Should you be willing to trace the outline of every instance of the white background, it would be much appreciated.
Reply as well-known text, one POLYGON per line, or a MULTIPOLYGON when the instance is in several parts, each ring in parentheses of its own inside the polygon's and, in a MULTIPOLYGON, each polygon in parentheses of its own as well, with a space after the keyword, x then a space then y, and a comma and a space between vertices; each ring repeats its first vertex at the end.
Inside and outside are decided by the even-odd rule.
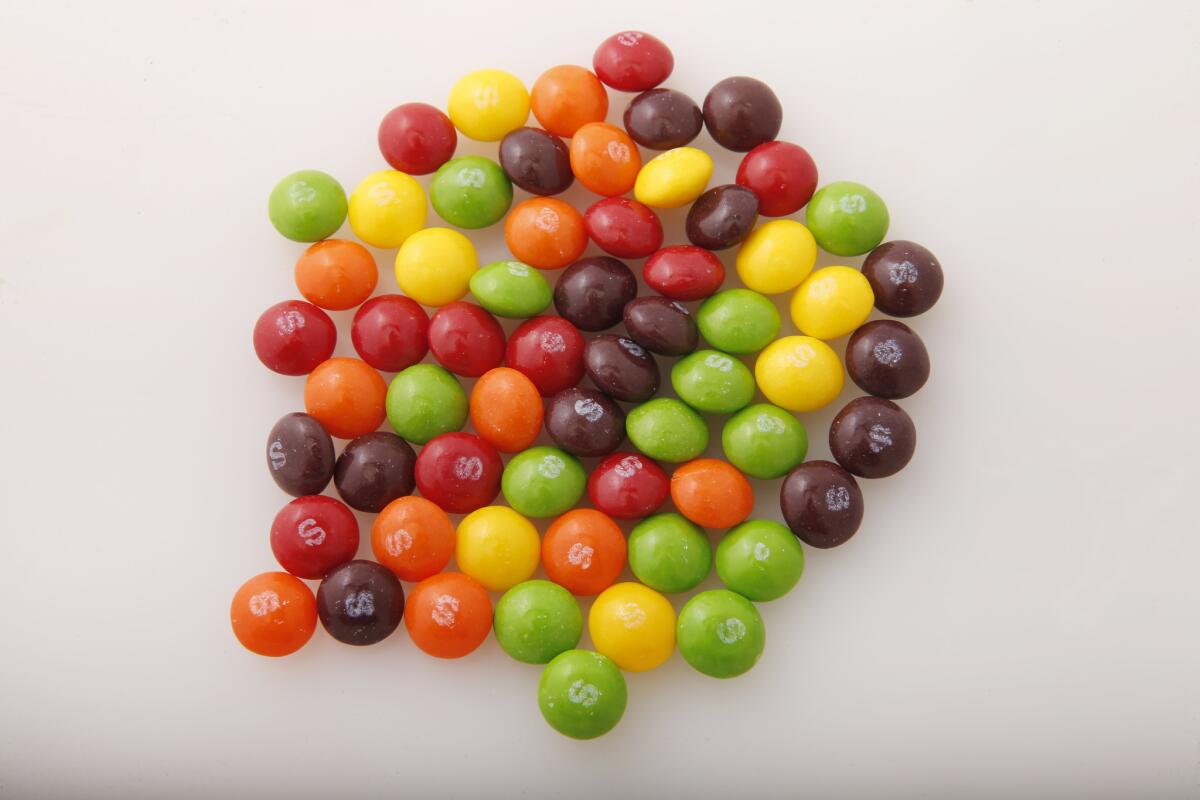
MULTIPOLYGON (((431 796, 1194 797, 1200 795, 1200 527, 1195 523, 1200 190, 1200 11, 1194 3, 648 3, 392 3, 2 3, 0 13, 0 796, 431 796), (352 651, 319 631, 307 648, 285 661, 254 658, 229 633, 228 599, 246 577, 274 567, 266 529, 285 497, 269 481, 261 448, 273 421, 301 404, 302 380, 267 373, 250 349, 250 328, 263 307, 295 295, 290 269, 301 249, 269 228, 264 205, 273 181, 296 168, 324 168, 349 188, 383 164, 374 142, 379 117, 401 101, 443 102, 454 79, 472 69, 497 65, 529 82, 554 63, 588 63, 599 40, 629 26, 660 34, 677 57, 670 84, 699 100, 718 78, 749 73, 772 84, 786 109, 782 135, 810 149, 823 178, 868 182, 889 202, 893 236, 925 242, 946 266, 942 303, 914 323, 935 359, 931 383, 905 404, 921 431, 915 462, 893 479, 867 483, 864 529, 843 549, 808 553, 807 573, 791 596, 761 607, 769 633, 764 659, 745 677, 721 683, 695 673, 677 656, 656 672, 629 676, 629 711, 612 735, 586 744, 560 737, 541 721, 534 698, 538 669, 509 660, 492 640, 465 660, 443 663, 416 651, 403 629, 379 646, 352 651)), ((819 458, 833 408, 804 418, 819 458)), ((505 255, 497 230, 476 236, 484 263, 505 255)), ((777 482, 759 484, 759 515, 777 515, 777 482)), ((380 253, 380 291, 395 291, 390 254, 380 253)), ((713 182, 730 182, 738 159, 722 153, 713 182)), ((614 119, 628 99, 613 93, 614 119)))

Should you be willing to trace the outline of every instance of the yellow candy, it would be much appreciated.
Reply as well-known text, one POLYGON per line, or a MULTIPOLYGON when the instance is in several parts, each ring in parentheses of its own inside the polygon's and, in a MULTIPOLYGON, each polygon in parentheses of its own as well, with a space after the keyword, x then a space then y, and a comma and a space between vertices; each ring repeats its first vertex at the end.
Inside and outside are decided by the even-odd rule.
POLYGON ((482 69, 471 73, 460 79, 451 90, 448 105, 449 116, 456 128, 469 138, 481 141, 498 141, 511 131, 525 125, 530 112, 530 97, 528 91, 518 78, 504 70, 482 69))
POLYGON ((349 199, 348 214, 350 225, 357 237, 368 244, 382 248, 398 247, 424 226, 427 212, 427 201, 424 189, 414 178, 402 172, 390 170, 372 173, 356 187, 349 199))
POLYGON ((430 306, 441 306, 459 299, 466 294, 471 276, 476 272, 478 265, 475 249, 468 238, 455 230, 444 228, 428 228, 418 231, 406 240, 396 255, 395 274, 401 290, 419 303, 430 306))
POLYGON ((456 542, 456 559, 461 572, 479 581, 488 591, 502 592, 530 578, 538 567, 541 547, 537 530, 529 520, 510 508, 501 506, 488 506, 470 513, 458 524, 456 542))
POLYGON ((791 316, 798 329, 807 335, 826 340, 849 334, 866 321, 874 304, 873 292, 868 281, 861 271, 847 266, 829 266, 813 272, 798 288, 791 302, 791 316))
POLYGON ((790 336, 775 340, 762 351, 755 364, 755 376, 758 386, 771 403, 794 412, 807 412, 821 408, 836 398, 843 387, 844 375, 841 361, 835 352, 824 342, 808 336, 790 336))
POLYGON ((763 294, 777 294, 791 290, 800 284, 811 271, 816 261, 817 247, 813 236, 806 226, 792 220, 775 220, 764 224, 751 233, 739 250, 736 260, 736 270, 743 283, 749 288, 763 294))
POLYGON ((634 188, 635 199, 646 205, 659 208, 675 208, 691 203, 703 193, 713 172, 713 160, 706 152, 693 147, 680 147, 665 151, 644 164, 638 173, 634 188))
POLYGON ((589 632, 595 649, 610 658, 622 669, 632 672, 647 671, 660 665, 668 659, 674 649, 675 639, 676 615, 669 601, 661 594, 639 583, 627 582, 613 585, 601 593, 594 602, 588 617, 589 632))

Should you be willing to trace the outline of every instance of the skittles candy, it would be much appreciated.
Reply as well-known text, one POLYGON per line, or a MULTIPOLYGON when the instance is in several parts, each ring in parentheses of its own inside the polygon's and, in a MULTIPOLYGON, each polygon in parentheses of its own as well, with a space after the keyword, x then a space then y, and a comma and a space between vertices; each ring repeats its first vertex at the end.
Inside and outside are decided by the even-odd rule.
POLYGON ((651 458, 668 462, 681 462, 690 460, 701 454, 708 445, 709 434, 708 427, 703 418, 679 399, 659 397, 639 405, 628 413, 626 421, 626 431, 631 442, 641 451, 651 458))
POLYGON ((357 510, 373 513, 378 512, 395 499, 412 493, 415 486, 413 473, 416 456, 409 444, 393 433, 378 431, 360 436, 349 443, 338 458, 334 476, 335 484, 340 495, 346 503, 357 510))
POLYGON ((675 593, 689 591, 700 583, 710 572, 713 555, 709 540, 702 531, 682 516, 674 513, 664 513, 647 518, 633 528, 628 539, 628 557, 631 569, 638 579, 651 588, 664 593, 675 593))
POLYGON ((736 269, 743 283, 752 290, 769 295, 778 294, 796 288, 809 274, 815 265, 817 253, 816 243, 810 230, 795 220, 774 220, 758 227, 745 241, 737 253, 736 269))
POLYGON ((477 377, 500 365, 505 353, 504 333, 497 320, 481 307, 467 302, 457 301, 440 308, 432 317, 429 329, 429 347, 438 362, 455 374, 467 377, 477 377))
POLYGON ((706 96, 703 105, 703 113, 705 124, 710 134, 722 147, 744 153, 776 138, 782 123, 782 107, 776 95, 765 83, 750 77, 739 76, 725 79, 717 83, 706 96))
POLYGON ((488 506, 471 512, 459 524, 457 533, 456 558, 460 569, 490 591, 502 592, 531 577, 538 565, 541 548, 541 543, 536 529, 530 521, 512 509, 504 506, 488 506))
POLYGON ((477 580, 458 572, 443 572, 424 579, 413 588, 408 597, 404 621, 412 641, 424 652, 434 657, 450 659, 463 657, 471 653, 483 643, 491 629, 493 618, 493 607, 487 591, 477 580))
POLYGON ((545 196, 561 193, 572 185, 575 177, 571 171, 569 150, 561 139, 541 129, 524 127, 508 133, 500 143, 499 158, 501 166, 514 184, 532 194, 545 196))
POLYGON ((256 322, 253 333, 253 343, 256 355, 267 368, 280 374, 293 376, 308 374, 332 355, 338 334, 331 318, 315 305, 301 301, 291 300, 279 303, 265 310, 256 322))
POLYGON ((793 412, 814 411, 826 405, 838 396, 844 384, 844 374, 841 362, 836 353, 824 342, 808 336, 789 336, 775 340, 760 353, 756 361, 754 371, 756 382, 771 403, 793 412))
POLYGON ((876 307, 884 313, 898 317, 910 317, 924 313, 936 303, 942 293, 944 280, 942 267, 937 259, 927 248, 910 241, 898 240, 879 245, 866 257, 861 270, 870 283, 874 293, 876 307))
POLYGON ((545 197, 534 197, 519 203, 506 218, 504 229, 505 239, 510 251, 519 260, 540 269, 557 269, 568 265, 582 255, 587 243, 582 217, 576 209, 562 200, 545 197))
POLYGON ((612 660, 598 653, 581 650, 568 650, 555 657, 544 669, 538 684, 538 705, 544 719, 556 731, 571 738, 586 740, 601 736, 616 726, 624 712, 627 700, 626 684, 619 668, 612 660))
POLYGON ((810 155, 800 146, 786 142, 772 141, 758 145, 745 155, 737 171, 736 182, 754 192, 759 202, 759 213, 771 217, 785 216, 794 213, 808 203, 816 189, 818 176, 816 167, 810 155))
POLYGON ((438 435, 426 443, 417 457, 414 474, 417 487, 422 495, 450 513, 468 513, 491 503, 499 493, 503 464, 495 448, 485 440, 478 436, 462 432, 452 432, 438 435))
POLYGON ((335 438, 352 439, 374 431, 382 423, 385 416, 385 400, 389 388, 377 371, 362 361, 348 358, 332 358, 318 365, 307 378, 304 391, 304 400, 307 413, 314 417, 335 438))
POLYGON ((625 439, 625 413, 616 402, 602 392, 582 387, 569 387, 554 395, 547 401, 545 409, 545 426, 548 434, 561 448, 574 455, 584 457, 601 456, 613 452, 625 439))
POLYGON ((421 304, 431 306, 442 306, 459 299, 468 292, 470 279, 478 267, 476 252, 469 239, 459 232, 445 228, 428 228, 417 232, 406 240, 397 253, 395 261, 395 275, 401 290, 421 304))
POLYGON ((634 190, 635 199, 648 206, 667 209, 680 207, 695 201, 704 191, 713 171, 713 160, 707 153, 697 148, 685 146, 671 149, 656 156, 644 165, 637 174, 634 190))
POLYGON ((795 536, 783 525, 772 520, 752 520, 742 524, 727 533, 718 546, 716 553, 716 566, 718 574, 729 589, 756 603, 778 599, 788 593, 800 579, 804 568, 803 551, 795 536))
POLYGON ((722 263, 711 251, 691 245, 674 245, 659 250, 648 258, 643 266, 643 278, 649 287, 669 299, 684 301, 701 300, 711 295, 719 289, 725 278, 725 271, 722 263))
POLYGON ((577 458, 557 448, 538 446, 526 450, 512 458, 505 467, 502 479, 502 490, 505 498, 514 509, 530 517, 548 517, 560 515, 574 506, 583 494, 588 476, 577 458))
POLYGON ((351 511, 342 503, 335 499, 319 495, 296 498, 283 507, 274 518, 270 533, 270 546, 277 560, 284 569, 300 578, 311 579, 322 579, 330 570, 354 558, 359 546, 360 536, 357 520, 351 511))
POLYGON ((665 472, 653 461, 638 453, 613 453, 597 465, 589 478, 588 485, 589 498, 595 507, 606 514, 621 519, 641 519, 657 511, 669 494, 669 480, 665 472))
POLYGON ((435 173, 430 183, 430 200, 436 212, 446 221, 460 228, 471 229, 483 228, 498 222, 510 208, 513 194, 511 181, 496 162, 480 156, 466 156, 449 160, 435 173))
POLYGON ((781 323, 780 315, 774 303, 764 296, 748 289, 729 289, 713 295, 703 302, 697 311, 696 320, 700 332, 709 344, 721 351, 733 354, 745 354, 761 350, 779 334, 781 323))
POLYGON ((453 156, 457 143, 457 134, 451 121, 444 113, 428 104, 415 102, 402 104, 385 115, 378 130, 378 144, 384 159, 396 170, 413 175, 423 175, 433 172, 453 156))
POLYGON ((230 619, 235 636, 245 648, 258 655, 276 657, 289 655, 304 646, 312 636, 317 624, 316 602, 312 592, 299 578, 284 572, 267 572, 258 575, 245 582, 236 592, 231 604, 230 619))
POLYGON ((295 497, 319 494, 326 487, 334 472, 334 449, 331 437, 315 418, 305 413, 293 412, 279 419, 273 427, 267 439, 266 456, 271 476, 282 491, 295 497))
POLYGON ((604 251, 619 258, 645 258, 660 248, 663 241, 663 231, 661 222, 653 210, 639 202, 623 197, 608 197, 595 202, 584 214, 584 226, 589 237, 604 251))
POLYGON ((853 476, 837 464, 821 460, 803 463, 792 470, 782 484, 780 495, 781 512, 789 528, 802 541, 816 548, 831 548, 844 543, 854 535, 860 526, 864 512, 862 492, 853 476))
POLYGON ((544 411, 541 397, 536 386, 522 372, 506 367, 499 367, 486 373, 477 380, 470 395, 469 410, 472 423, 480 437, 492 444, 498 450, 508 453, 518 452, 529 447, 537 437, 542 427, 544 411))
POLYGON ((378 563, 366 560, 352 560, 334 569, 321 581, 316 598, 318 615, 323 626, 333 638, 346 644, 361 646, 375 644, 389 636, 399 626, 404 610, 404 593, 400 582, 392 572, 378 563))
POLYGON ((531 107, 534 115, 547 131, 558 136, 570 138, 586 123, 605 121, 608 109, 608 98, 606 90, 596 75, 582 67, 571 65, 560 65, 547 70, 534 82, 531 92, 531 107))
POLYGON ((464 76, 452 88, 448 103, 449 116, 455 127, 469 138, 485 142, 498 141, 511 131, 526 124, 530 109, 529 93, 519 79, 509 73, 495 69, 481 69, 464 76))
POLYGON ((652 356, 633 340, 613 335, 602 335, 595 337, 587 343, 584 354, 585 367, 590 378, 597 387, 617 400, 632 402, 640 402, 648 400, 656 394, 660 383, 660 375, 657 363, 652 356))
POLYGON ((870 284, 860 271, 848 266, 830 266, 817 270, 809 275, 797 290, 791 301, 791 314, 794 324, 802 333, 823 340, 835 339, 850 333, 865 321, 870 314, 874 301, 870 284))
POLYGON ((297 287, 307 300, 320 307, 331 310, 344 310, 356 307, 365 301, 375 289, 378 278, 378 268, 369 250, 354 242, 329 238, 310 246, 295 264, 294 277, 297 287))
POLYGON ((701 110, 691 98, 679 91, 663 88, 656 88, 640 93, 630 103, 623 114, 623 123, 632 138, 640 145, 655 150, 667 150, 687 145, 697 136, 703 127, 703 116, 701 110))
POLYGON ((372 173, 356 187, 349 200, 349 221, 354 234, 370 245, 381 248, 398 248, 412 235, 423 228, 426 218, 426 197, 424 189, 415 179, 405 173, 389 170, 372 173))
POLYGON ((625 305, 637 295, 637 281, 630 269, 615 258, 602 256, 582 259, 572 264, 560 277, 553 292, 554 302, 559 314, 584 331, 599 331, 613 326, 621 321, 625 305))
POLYGON ((385 372, 398 372, 422 360, 428 351, 429 318, 424 309, 415 301, 402 295, 388 294, 374 297, 362 305, 355 314, 351 326, 351 337, 354 348, 361 358, 372 367, 385 372))
POLYGON ((584 596, 598 594, 614 583, 625 565, 627 548, 624 534, 612 519, 600 511, 578 507, 556 519, 548 528, 542 544, 542 563, 550 579, 576 595, 584 596))
POLYGON ((583 186, 594 193, 606 196, 622 195, 633 189, 642 165, 640 154, 635 143, 625 132, 605 122, 594 122, 581 126, 572 138, 570 146, 570 167, 583 186))
POLYGON ((715 350, 699 350, 676 362, 671 371, 671 383, 680 399, 697 410, 712 413, 730 413, 745 407, 753 397, 755 389, 754 379, 749 369, 738 359, 715 350))
POLYGON ((766 480, 780 477, 802 462, 807 454, 808 442, 805 427, 795 416, 776 406, 764 403, 751 405, 741 410, 727 421, 722 432, 723 451, 730 463, 753 477, 766 480))
POLYGON ((754 502, 753 491, 743 474, 726 462, 710 458, 702 458, 687 463, 677 468, 671 478, 671 498, 684 517, 698 525, 710 528, 728 528, 739 524, 747 518, 753 509, 754 502))
POLYGON ((599 652, 609 657, 622 669, 629 672, 642 672, 657 668, 669 658, 674 648, 676 615, 669 601, 661 594, 639 583, 627 582, 613 585, 601 593, 594 602, 588 615, 588 628, 593 644, 599 652))
POLYGON ((762 654, 765 644, 765 627, 759 614, 752 603, 741 595, 725 589, 700 592, 689 600, 680 612, 677 627, 677 637, 681 656, 697 671, 714 678, 730 678, 740 675, 752 668, 762 654))
POLYGON ((277 183, 270 194, 268 204, 268 213, 271 222, 278 232, 287 238, 299 242, 315 242, 329 237, 340 228, 347 216, 347 201, 343 188, 331 175, 315 170, 302 170, 286 176, 277 183))
POLYGON ((471 277, 469 284, 470 290, 481 306, 497 316, 508 318, 524 319, 541 313, 550 305, 552 298, 551 288, 539 271, 519 261, 499 261, 482 268, 471 277))
POLYGON ((593 56, 593 68, 599 79, 612 88, 627 92, 640 92, 653 88, 667 79, 673 71, 674 61, 671 52, 662 41, 647 33, 629 30, 616 34, 604 40, 598 47, 593 56))
POLYGON ((901 407, 888 400, 875 397, 860 397, 847 404, 835 417, 830 427, 829 446, 836 461, 854 475, 867 478, 881 478, 890 476, 901 470, 910 460, 916 447, 916 430, 913 421, 901 407))
POLYGON ((879 195, 864 185, 842 180, 825 186, 812 197, 807 207, 807 223, 817 243, 826 251, 841 256, 853 256, 866 253, 878 245, 886 235, 889 225, 888 209, 879 195))
POLYGON ((549 396, 578 383, 584 373, 584 339, 576 327, 561 317, 540 316, 528 320, 513 331, 508 341, 506 357, 509 366, 521 372, 533 382, 542 396, 549 396))
POLYGON ((582 636, 583 619, 578 601, 563 587, 545 580, 531 580, 513 586, 500 599, 495 608, 494 628, 498 644, 514 659, 524 663, 545 664, 558 655, 575 647, 582 636))
POLYGON ((459 430, 465 422, 468 412, 468 399, 461 385, 450 372, 439 366, 427 364, 417 364, 396 375, 386 390, 386 413, 389 422, 398 435, 415 444, 423 444, 440 434, 459 430))
POLYGON ((376 516, 371 533, 372 552, 377 560, 405 581, 420 581, 442 571, 448 563, 454 551, 456 535, 453 523, 443 510, 425 497, 405 496, 391 502, 376 516))
POLYGON ((670 356, 684 355, 693 351, 697 347, 699 335, 696 323, 692 316, 681 303, 659 296, 638 297, 626 305, 623 314, 626 329, 632 339, 650 352, 670 356))

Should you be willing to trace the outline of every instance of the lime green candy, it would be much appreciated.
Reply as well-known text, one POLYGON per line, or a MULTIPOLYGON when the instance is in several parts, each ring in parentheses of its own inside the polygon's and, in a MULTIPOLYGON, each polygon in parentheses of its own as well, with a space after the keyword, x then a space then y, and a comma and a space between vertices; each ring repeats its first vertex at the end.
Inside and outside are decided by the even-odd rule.
POLYGON ((691 598, 680 611, 677 623, 676 636, 680 654, 697 671, 715 678, 730 678, 744 673, 754 666, 763 651, 765 644, 765 628, 759 614, 752 603, 741 595, 725 589, 704 591, 691 598))
POLYGON ((596 652, 580 650, 568 650, 554 658, 543 670, 538 686, 538 702, 541 713, 550 726, 560 733, 576 739, 591 739, 605 734, 617 725, 623 715, 627 701, 626 684, 620 670, 612 660, 596 652))
POLYGON ((521 514, 532 517, 549 517, 561 514, 573 507, 582 498, 588 475, 577 458, 557 448, 544 446, 530 448, 514 456, 505 467, 502 478, 502 491, 510 506, 521 514))
POLYGON ((679 400, 672 398, 656 398, 631 409, 626 419, 626 432, 631 442, 643 453, 657 460, 674 463, 688 461, 700 455, 707 448, 709 435, 707 424, 694 410, 679 400))
POLYGON ((830 183, 818 191, 809 202, 807 208, 807 226, 821 248, 831 253, 842 256, 853 256, 867 253, 883 241, 889 226, 889 213, 883 200, 871 189, 861 184, 846 181, 830 183))
POLYGON ((552 290, 540 271, 518 261, 500 261, 489 265, 475 272, 470 279, 470 291, 485 309, 498 316, 508 318, 527 318, 539 314, 549 306, 552 300, 552 290))
POLYGON ((301 170, 285 177, 276 184, 269 196, 268 209, 270 221, 279 233, 291 240, 301 242, 315 242, 331 236, 342 226, 347 214, 347 200, 343 187, 331 176, 318 170, 301 170))
POLYGON ((431 180, 429 188, 430 199, 435 210, 444 220, 461 228, 474 229, 490 226, 502 218, 511 206, 513 193, 511 181, 496 162, 481 156, 466 156, 452 159, 438 169, 431 180))
POLYGON ((710 572, 713 557, 711 543, 700 529, 678 513, 662 513, 647 518, 633 528, 628 538, 628 560, 631 570, 641 582, 660 592, 673 593, 688 591, 698 585, 710 572))
POLYGON ((407 368, 393 378, 386 395, 386 411, 389 422, 398 435, 412 443, 423 444, 438 435, 462 429, 468 414, 468 397, 458 381, 448 370, 436 365, 418 364, 407 368))
POLYGON ((760 350, 778 336, 781 326, 781 318, 778 310, 772 301, 763 295, 748 289, 730 289, 714 294, 702 303, 696 314, 696 321, 700 332, 708 343, 718 350, 734 354, 752 353, 760 350))
POLYGON ((804 567, 803 551, 797 537, 785 526, 773 520, 750 520, 728 532, 717 547, 716 566, 719 577, 728 588, 752 601, 761 602, 775 600, 787 594, 801 578, 804 567))
POLYGON ((774 405, 764 403, 747 406, 727 421, 722 432, 722 445, 728 461, 750 476, 762 479, 774 479, 782 476, 803 461, 807 453, 808 442, 805 427, 794 415, 774 405))
POLYGON ((577 646, 583 631, 583 618, 578 601, 571 593, 559 585, 543 580, 530 580, 516 585, 503 594, 495 608, 494 627, 497 640, 506 653, 517 661, 534 664, 545 664, 558 655, 577 646))
POLYGON ((699 350, 678 361, 671 370, 671 382, 679 398, 697 410, 713 413, 728 413, 736 411, 747 405, 753 397, 755 388, 754 379, 749 369, 737 358, 715 350, 699 350))

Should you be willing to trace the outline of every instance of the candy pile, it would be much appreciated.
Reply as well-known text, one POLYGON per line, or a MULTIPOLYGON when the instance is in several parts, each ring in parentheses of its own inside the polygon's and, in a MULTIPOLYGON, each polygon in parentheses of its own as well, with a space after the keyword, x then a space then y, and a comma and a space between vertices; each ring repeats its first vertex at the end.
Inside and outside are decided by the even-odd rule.
POLYGON ((453 86, 446 114, 426 104, 408 103, 388 112, 379 129, 379 146, 391 169, 369 175, 347 196, 331 176, 311 170, 288 175, 270 192, 269 219, 285 238, 314 243, 297 259, 294 276, 303 301, 287 300, 264 311, 254 329, 254 348, 263 365, 283 375, 305 375, 304 409, 280 418, 267 438, 267 467, 278 486, 293 497, 270 526, 270 547, 284 571, 259 574, 238 589, 230 611, 234 633, 254 653, 281 657, 302 647, 320 623, 338 641, 360 646, 380 642, 404 622, 414 645, 434 657, 457 658, 474 651, 493 629, 502 648, 517 661, 546 665, 537 690, 542 715, 558 732, 581 739, 601 735, 618 723, 626 705, 625 673, 654 669, 677 648, 691 667, 722 679, 749 671, 764 650, 765 628, 754 604, 780 598, 798 582, 805 564, 801 544, 831 548, 853 537, 863 517, 863 497, 856 478, 885 478, 906 466, 917 439, 912 419, 894 401, 919 391, 930 373, 926 348, 915 331, 897 320, 866 321, 873 307, 896 318, 928 311, 942 293, 942 269, 930 251, 906 240, 883 243, 890 217, 880 196, 858 183, 836 182, 817 190, 817 168, 804 148, 779 140, 781 105, 769 86, 749 77, 729 77, 710 89, 701 107, 677 89, 656 88, 673 72, 673 56, 653 35, 629 31, 603 41, 589 69, 554 66, 527 90, 516 77, 496 69, 472 72, 453 86), (807 433, 797 416, 833 402, 844 386, 843 362, 826 341, 849 335, 844 369, 865 393, 838 412, 828 435, 835 462, 806 461, 807 433), (427 191, 412 175, 429 174, 428 202, 454 228, 476 229, 502 222, 512 259, 480 267, 470 238, 451 227, 426 227, 427 191), (710 187, 714 161, 693 143, 704 127, 719 146, 745 153, 733 183, 710 187), (356 238, 377 248, 395 249, 395 276, 402 294, 376 294, 377 268, 371 252, 354 241, 332 238, 347 218, 356 238), (780 522, 749 519, 755 500, 747 476, 782 480, 780 522), (352 310, 354 358, 332 358, 337 333, 328 311, 352 310), (686 243, 665 245, 658 209, 687 208, 686 243), (727 461, 701 457, 710 440, 703 414, 729 415, 720 440, 727 461), (499 143, 498 159, 455 155, 458 135, 499 143), (665 594, 690 592, 708 576, 714 565, 726 588, 695 594, 677 614, 665 594), (577 181, 601 198, 582 213, 555 196, 577 181), (361 535, 352 509, 376 514, 369 536, 375 561, 356 559, 361 535), (608 89, 636 94, 623 112, 624 129, 608 124, 608 89), (721 291, 726 270, 714 251, 735 247, 740 287, 721 291), (819 248, 841 257, 869 254, 861 265, 814 268, 819 248), (796 335, 780 336, 782 321, 771 296, 788 292, 796 335), (585 621, 576 596, 594 596, 586 623, 595 652, 578 650, 585 621), (656 397, 664 382, 656 356, 676 358, 668 377, 676 397, 656 397), (643 259, 643 282, 658 294, 638 297, 638 282, 624 260, 643 259), (507 338, 496 317, 525 320, 507 338), (705 528, 726 530, 714 552, 705 528), (553 518, 543 538, 529 518, 553 518), (638 582, 617 582, 627 562, 638 582), (608 255, 583 257, 589 240, 608 255), (321 495, 332 478, 341 500, 321 495), (534 445, 543 428, 556 446, 534 445), (513 205, 513 184, 531 196, 513 205), (628 538, 615 520, 636 520, 628 538), (552 287, 543 271, 564 269, 552 287), (807 206, 805 223, 786 218, 807 206), (540 563, 549 580, 531 580, 540 563), (531 110, 542 128, 525 127, 531 110), (332 438, 349 440, 338 456, 332 438))

